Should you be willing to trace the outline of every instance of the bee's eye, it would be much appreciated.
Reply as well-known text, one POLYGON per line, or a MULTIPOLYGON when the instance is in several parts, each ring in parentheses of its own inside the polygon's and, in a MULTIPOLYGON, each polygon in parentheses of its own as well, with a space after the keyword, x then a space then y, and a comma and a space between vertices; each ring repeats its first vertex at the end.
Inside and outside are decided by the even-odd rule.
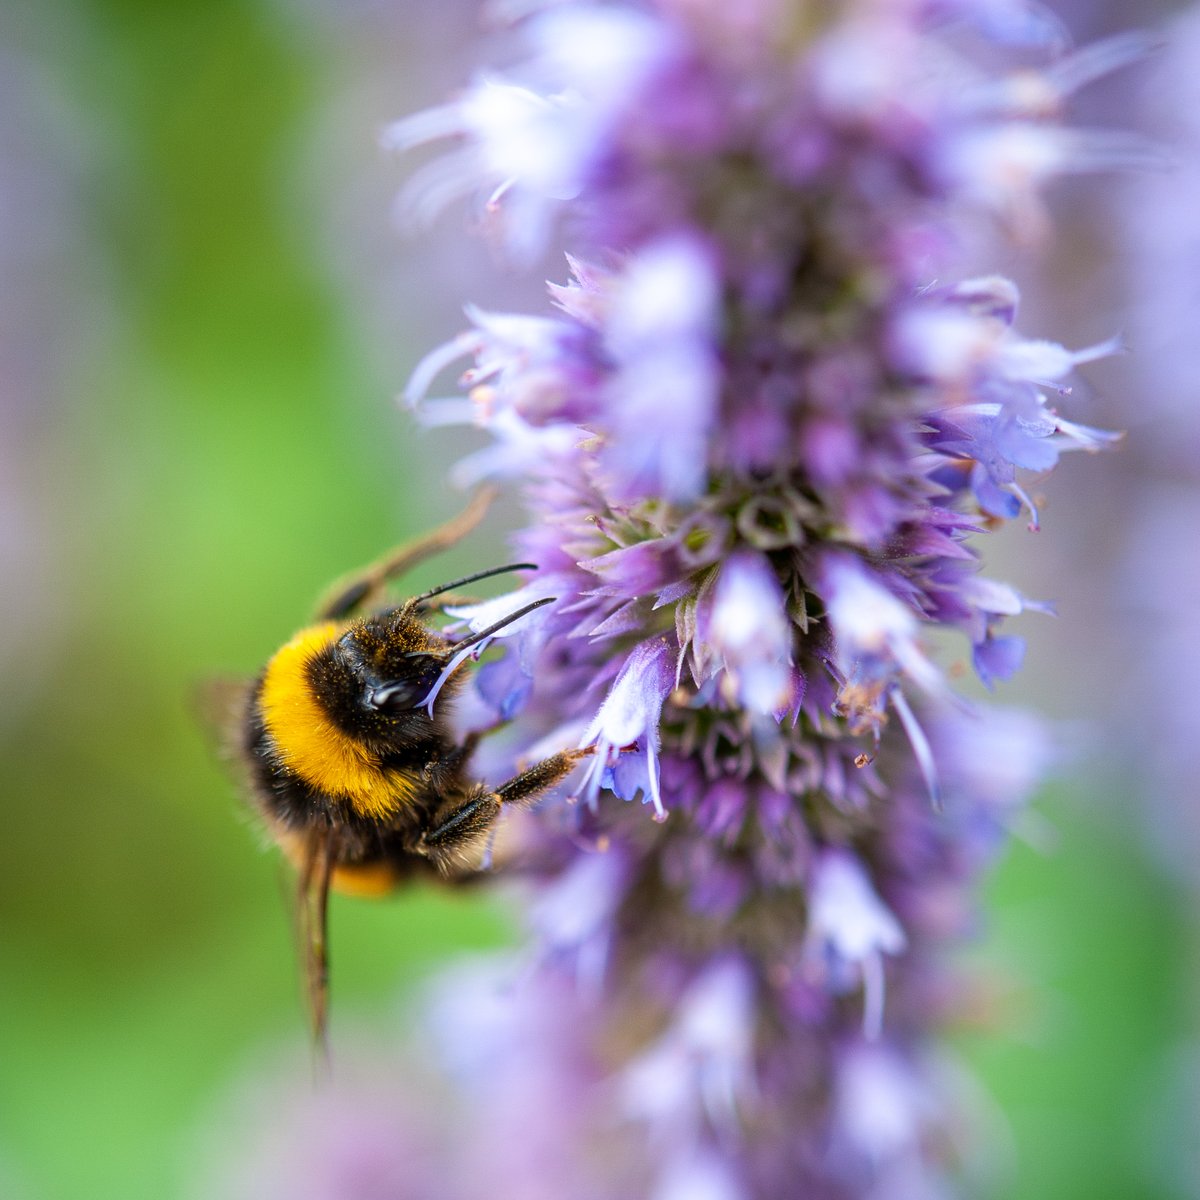
POLYGON ((435 685, 445 665, 444 661, 434 655, 411 655, 406 661, 404 676, 378 684, 367 691, 365 699, 367 706, 376 710, 402 711, 414 709, 421 705, 435 685))

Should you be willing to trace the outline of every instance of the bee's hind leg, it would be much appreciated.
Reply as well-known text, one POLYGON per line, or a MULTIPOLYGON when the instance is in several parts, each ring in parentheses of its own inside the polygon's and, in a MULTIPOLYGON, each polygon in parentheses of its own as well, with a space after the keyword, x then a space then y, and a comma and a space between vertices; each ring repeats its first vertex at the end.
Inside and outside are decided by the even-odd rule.
POLYGON ((496 496, 495 489, 483 488, 476 492, 465 509, 458 515, 432 531, 417 541, 398 548, 377 562, 362 569, 337 585, 318 607, 318 620, 346 620, 363 608, 377 601, 386 583, 404 573, 425 559, 454 545, 475 528, 482 520, 496 496))

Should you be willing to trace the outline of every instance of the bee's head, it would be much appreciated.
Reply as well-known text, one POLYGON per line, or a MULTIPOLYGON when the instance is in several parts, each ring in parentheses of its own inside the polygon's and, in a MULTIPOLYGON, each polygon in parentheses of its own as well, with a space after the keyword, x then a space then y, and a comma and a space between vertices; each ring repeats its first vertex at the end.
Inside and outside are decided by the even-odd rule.
POLYGON ((450 660, 447 644, 430 632, 423 624, 401 608, 355 623, 311 657, 307 666, 311 690, 327 714, 340 729, 377 750, 396 749, 416 742, 433 731, 434 719, 424 706, 450 660))

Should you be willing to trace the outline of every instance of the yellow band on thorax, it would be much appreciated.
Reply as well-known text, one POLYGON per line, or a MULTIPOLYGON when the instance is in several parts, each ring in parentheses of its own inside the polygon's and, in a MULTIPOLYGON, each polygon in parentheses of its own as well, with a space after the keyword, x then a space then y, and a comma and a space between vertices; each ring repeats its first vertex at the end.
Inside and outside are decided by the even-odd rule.
POLYGON ((315 695, 308 668, 314 655, 337 640, 349 626, 333 622, 326 622, 303 629, 272 657, 265 671, 260 696, 263 719, 283 764, 314 788, 330 796, 347 800, 359 815, 383 819, 395 813, 416 793, 410 776, 384 771, 370 749, 335 725, 315 695))

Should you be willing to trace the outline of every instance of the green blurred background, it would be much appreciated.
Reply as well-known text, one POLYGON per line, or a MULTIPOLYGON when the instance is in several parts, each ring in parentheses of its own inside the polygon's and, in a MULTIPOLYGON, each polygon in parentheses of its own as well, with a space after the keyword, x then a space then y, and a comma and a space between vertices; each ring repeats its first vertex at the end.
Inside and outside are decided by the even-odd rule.
MULTIPOLYGON (((457 329, 454 306, 473 294, 475 250, 414 248, 395 231, 388 206, 401 177, 373 148, 379 122, 445 94, 464 75, 456 38, 471 30, 468 5, 208 1, 200 5, 129 0, 5 0, 0 12, 0 124, 18 203, 2 213, 6 280, 0 315, 24 345, 2 359, 4 690, 0 703, 5 823, 0 843, 0 1200, 182 1196, 200 1131, 242 1067, 269 1045, 303 1046, 284 874, 248 823, 190 708, 196 683, 212 673, 250 672, 301 622, 324 583, 457 507, 438 481, 443 448, 425 443, 389 400, 418 354, 457 329)), ((1008 1033, 959 1038, 1010 1125, 1015 1155, 1007 1193, 1029 1200, 1119 1200, 1187 1194, 1164 1184, 1151 1137, 1171 1049, 1188 1030, 1184 1007, 1195 957, 1177 892, 1144 862, 1120 808, 1081 790, 1046 797, 1041 806, 1059 833, 1049 854, 1017 846, 990 887, 991 931, 982 956, 1017 979, 1008 1033)), ((506 917, 482 897, 411 892, 385 904, 334 901, 336 1020, 383 1015, 440 955, 506 937, 506 917)), ((480 541, 421 573, 420 582, 478 563, 480 541)))

